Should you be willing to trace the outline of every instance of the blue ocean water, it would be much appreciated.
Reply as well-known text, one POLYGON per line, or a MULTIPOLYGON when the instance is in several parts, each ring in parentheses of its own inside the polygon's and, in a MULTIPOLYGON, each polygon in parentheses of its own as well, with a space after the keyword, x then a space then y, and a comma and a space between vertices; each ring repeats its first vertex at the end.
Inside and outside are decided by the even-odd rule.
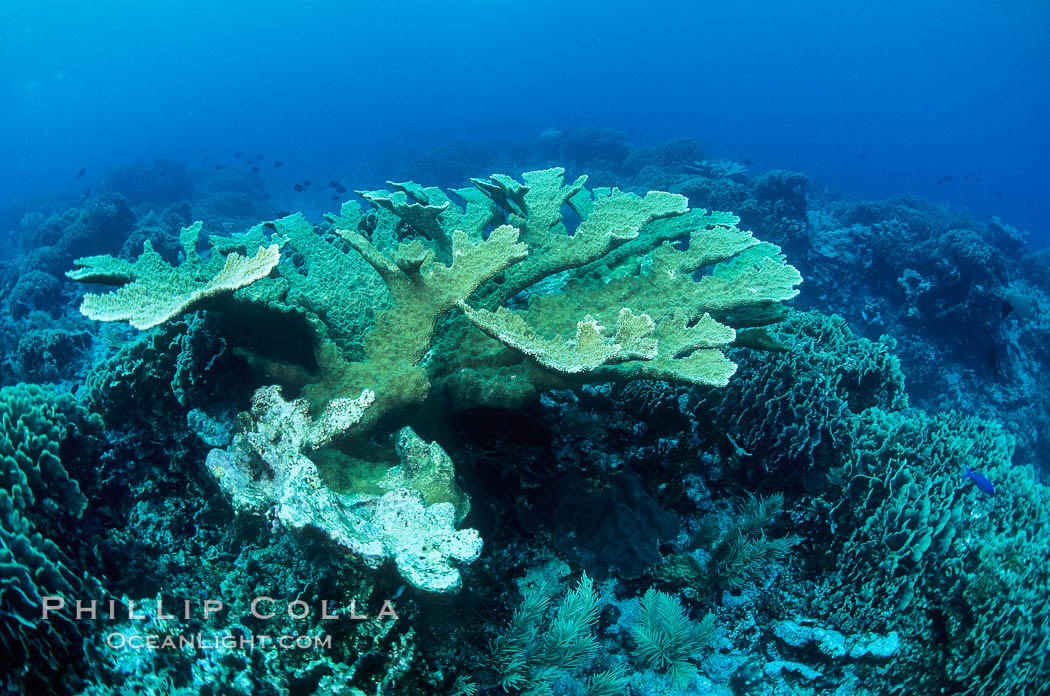
POLYGON ((698 1, 180 2, 0 2, 0 566, 0 693, 91 696, 777 696, 1050 695, 1050 176, 1049 5, 1041 2, 698 1))
POLYGON ((1036 1, 824 2, 529 2, 473 1, 380 3, 307 0, 300 2, 26 2, 7 0, 0 23, 0 208, 15 198, 81 190, 107 168, 160 155, 184 162, 233 162, 233 152, 260 153, 288 164, 281 172, 267 171, 275 190, 284 190, 302 176, 341 176, 366 159, 407 144, 431 145, 455 139, 528 141, 547 129, 581 123, 626 131, 637 145, 687 135, 721 158, 754 160, 756 167, 802 170, 831 188, 862 198, 912 192, 986 216, 995 215, 1043 240, 1049 237, 1050 88, 1046 76, 1050 6, 1036 1))

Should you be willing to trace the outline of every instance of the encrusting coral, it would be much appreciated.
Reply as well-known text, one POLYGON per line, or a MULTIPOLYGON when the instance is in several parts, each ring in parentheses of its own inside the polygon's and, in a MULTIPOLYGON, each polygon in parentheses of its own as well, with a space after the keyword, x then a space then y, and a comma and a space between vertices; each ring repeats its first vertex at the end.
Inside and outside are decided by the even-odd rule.
MULTIPOLYGON (((368 212, 352 201, 328 219, 335 230, 317 232, 300 214, 257 226, 244 235, 211 238, 212 254, 205 260, 196 251, 199 224, 182 232, 186 262, 173 269, 148 247, 135 264, 100 256, 78 260, 74 280, 128 283, 111 296, 87 296, 81 311, 100 320, 127 320, 144 329, 200 307, 204 297, 220 298, 233 331, 233 349, 269 384, 298 389, 297 400, 288 405, 276 388, 260 391, 234 448, 209 460, 228 475, 224 486, 236 503, 264 499, 282 509, 282 486, 306 477, 307 461, 316 466, 317 506, 298 498, 283 519, 293 527, 314 526, 339 539, 331 519, 340 496, 365 494, 373 505, 400 490, 401 506, 416 506, 402 523, 419 525, 419 538, 458 538, 452 528, 463 516, 447 512, 466 500, 448 474, 401 473, 401 485, 381 493, 374 487, 396 460, 375 450, 385 433, 401 431, 408 414, 424 408, 516 407, 553 388, 643 378, 724 387, 737 368, 722 352, 730 346, 759 347, 772 345, 763 328, 783 318, 781 303, 795 296, 801 277, 776 248, 737 228, 735 215, 690 209, 684 196, 656 191, 640 196, 614 189, 586 190, 584 175, 566 185, 562 168, 524 173, 522 182, 503 175, 473 180, 474 187, 451 191, 463 205, 438 188, 391 183, 392 191, 359 192, 374 208, 368 212), (264 493, 255 479, 232 476, 252 458, 266 462, 273 477, 264 493), (348 403, 355 406, 331 434, 314 443, 312 431, 348 403), (420 482, 439 480, 450 499, 431 502, 420 482), (277 432, 260 439, 264 421, 277 432), (297 344, 287 336, 302 327, 297 344)), ((433 583, 399 558, 381 524, 374 524, 346 548, 393 557, 407 580, 424 589, 454 590, 459 576, 433 583)), ((473 547, 448 552, 447 559, 465 563, 477 555, 473 547)), ((444 454, 428 458, 435 467, 444 454)))

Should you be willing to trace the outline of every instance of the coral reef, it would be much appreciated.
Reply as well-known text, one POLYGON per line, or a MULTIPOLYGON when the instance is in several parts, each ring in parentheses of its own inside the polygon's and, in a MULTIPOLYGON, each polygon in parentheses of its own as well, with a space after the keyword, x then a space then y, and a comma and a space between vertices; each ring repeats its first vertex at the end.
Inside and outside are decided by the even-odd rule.
POLYGON ((69 371, 78 367, 83 361, 85 352, 91 346, 91 335, 86 332, 72 332, 60 329, 30 329, 20 336, 13 362, 14 372, 22 379, 38 383, 56 382, 69 375, 69 371))
POLYGON ((83 429, 96 427, 70 396, 48 388, 22 384, 0 389, 0 463, 0 599, 0 642, 3 646, 3 689, 61 694, 63 675, 71 678, 83 659, 81 643, 88 632, 65 615, 44 616, 45 596, 70 604, 86 595, 98 596, 98 582, 86 574, 74 538, 88 502, 62 459, 62 444, 83 429))
MULTIPOLYGON (((722 353, 731 344, 752 345, 761 328, 782 318, 779 303, 793 298, 801 278, 772 245, 762 244, 737 228, 733 216, 689 210, 683 197, 654 191, 642 197, 615 190, 586 191, 584 176, 565 186, 561 168, 525 173, 522 183, 498 174, 455 193, 467 206, 458 208, 443 191, 410 183, 393 185, 395 190, 360 192, 373 205, 373 214, 347 204, 333 221, 343 242, 371 267, 372 273, 382 280, 390 299, 363 337, 363 356, 341 351, 338 338, 350 339, 353 325, 326 308, 354 299, 332 293, 352 288, 310 273, 310 263, 328 271, 347 265, 333 260, 346 253, 329 247, 297 216, 254 228, 242 238, 212 238, 215 253, 204 259, 196 252, 200 223, 181 232, 186 261, 175 269, 148 248, 134 265, 104 256, 79 260, 72 279, 128 283, 111 296, 87 296, 81 311, 104 320, 129 320, 140 329, 161 324, 220 292, 230 300, 227 310, 298 315, 309 328, 305 342, 313 349, 309 360, 296 365, 242 344, 240 353, 267 379, 303 388, 298 423, 312 410, 322 423, 349 398, 366 407, 341 424, 337 437, 365 451, 363 440, 393 415, 426 402, 430 391, 451 392, 454 403, 467 404, 461 350, 442 341, 446 329, 471 332, 479 352, 492 354, 510 348, 516 357, 472 360, 469 393, 485 395, 485 406, 513 407, 536 397, 538 391, 590 381, 621 381, 643 377, 724 386, 736 368, 722 353), (286 243, 302 254, 307 273, 278 264, 278 249, 286 243), (443 373, 429 374, 424 359, 440 346, 452 353, 443 373), (541 284, 557 274, 573 275, 561 293, 544 292, 541 284), (563 220, 566 204, 580 217, 573 231, 563 220), (510 309, 508 302, 528 290, 525 309, 510 309), (252 260, 238 254, 237 248, 260 249, 252 260), (610 282, 587 280, 591 274, 606 274, 610 282), (224 252, 227 264, 213 276, 224 252), (274 268, 279 279, 264 278, 274 268)), ((344 473, 361 467, 350 453, 336 451, 320 467, 331 471, 325 484, 348 486, 335 494, 356 494, 368 484, 344 473)), ((292 526, 316 526, 341 539, 336 526, 322 518, 337 498, 325 495, 292 526)), ((310 472, 267 457, 252 447, 294 491, 310 472)), ((228 453, 212 471, 250 471, 243 458, 228 453)), ((278 439, 297 451, 310 435, 286 433, 278 439)), ((413 513, 420 524, 439 524, 436 517, 413 513)), ((401 569, 418 585, 433 586, 405 567, 401 569)), ((464 560, 477 554, 461 548, 452 554, 464 560)), ((248 491, 245 499, 258 499, 259 491, 248 491)), ((354 280, 353 291, 370 282, 354 280)), ((309 458, 289 455, 306 466, 309 458)), ((358 543, 340 543, 359 552, 358 543)), ((241 476, 241 490, 251 480, 241 476)))
MULTIPOLYGON (((574 588, 566 592, 552 617, 548 617, 550 600, 539 587, 526 585, 521 604, 515 611, 507 630, 492 643, 493 661, 501 677, 501 687, 527 693, 553 693, 554 683, 566 673, 577 672, 591 663, 601 647, 592 630, 598 619, 599 599, 591 579, 584 573, 574 588)), ((585 692, 594 696, 624 693, 628 680, 622 666, 589 675, 585 692)))
POLYGON ((705 591, 726 589, 739 592, 772 574, 771 568, 785 560, 794 545, 801 541, 801 537, 795 535, 773 536, 767 532, 784 503, 783 495, 778 494, 767 498, 749 497, 738 505, 727 523, 713 516, 701 520, 700 527, 691 535, 690 544, 695 549, 690 553, 682 553, 669 557, 657 571, 657 575, 671 581, 679 580, 705 591))
POLYGON ((683 171, 693 163, 704 158, 704 154, 700 145, 690 138, 674 138, 654 146, 646 146, 634 148, 623 162, 623 169, 630 174, 637 174, 647 167, 656 167, 667 170, 676 171, 683 171))
POLYGON ((587 126, 574 126, 561 129, 549 129, 539 136, 539 149, 548 159, 573 163, 579 168, 585 166, 593 168, 618 169, 632 150, 626 134, 617 130, 587 126))
POLYGON ((692 681, 697 669, 691 662, 710 638, 714 628, 714 614, 708 614, 697 626, 691 622, 676 598, 654 589, 649 589, 642 598, 639 620, 633 632, 641 658, 658 669, 667 671, 673 684, 680 687, 692 681))
POLYGON ((13 318, 20 319, 35 310, 52 310, 59 304, 60 296, 58 279, 46 272, 38 270, 32 270, 21 275, 8 295, 8 310, 13 318))
POLYGON ((764 354, 759 361, 741 355, 742 373, 722 392, 707 395, 701 410, 714 420, 717 432, 725 434, 725 446, 733 453, 743 477, 774 474, 776 487, 782 490, 800 487, 816 492, 826 485, 826 473, 838 455, 837 435, 850 414, 877 406, 891 411, 908 406, 901 364, 892 351, 894 344, 890 338, 877 341, 855 338, 843 318, 811 312, 794 312, 772 331, 775 338, 792 346, 794 350, 764 354))
POLYGON ((391 558, 404 578, 418 589, 434 592, 456 591, 462 583, 456 565, 473 562, 481 553, 481 541, 475 530, 456 530, 470 506, 454 482, 451 462, 437 444, 426 445, 407 427, 397 437, 401 464, 374 481, 355 471, 354 494, 337 494, 325 485, 316 465, 307 455, 319 450, 359 421, 376 396, 367 390, 357 399, 333 399, 316 419, 311 419, 306 401, 284 402, 276 386, 257 390, 246 421, 229 450, 212 449, 205 464, 238 509, 259 513, 272 509, 267 515, 290 529, 314 528, 330 538, 334 544, 372 568, 391 558))
POLYGON ((854 417, 850 432, 844 433, 846 460, 832 475, 841 482, 840 495, 826 495, 829 523, 846 532, 835 533, 829 554, 836 559, 836 570, 823 580, 813 608, 833 618, 835 625, 851 630, 895 630, 907 635, 940 635, 941 649, 906 643, 892 668, 902 683, 926 689, 948 683, 968 683, 968 693, 1009 694, 1050 673, 1045 657, 1050 635, 1039 626, 1047 609, 1046 594, 1050 581, 1044 568, 1021 562, 1022 555, 1046 546, 1050 539, 1036 519, 1044 519, 1050 504, 1050 491, 1035 482, 1032 470, 1010 464, 1014 440, 994 424, 949 413, 932 418, 920 412, 887 412, 874 408, 854 417), (961 471, 975 470, 997 483, 994 496, 963 482, 961 471))
POLYGON ((136 221, 136 216, 122 195, 115 193, 107 193, 61 213, 52 216, 35 228, 32 234, 20 239, 25 252, 19 262, 23 274, 36 270, 56 276, 65 271, 75 257, 92 252, 113 253, 119 250, 124 240, 130 233, 136 221))
POLYGON ((155 158, 149 163, 140 161, 133 164, 110 169, 102 175, 99 187, 102 191, 119 192, 134 205, 151 204, 162 206, 187 200, 193 195, 194 181, 189 169, 183 163, 163 158, 155 158))
POLYGON ((800 173, 753 171, 683 138, 636 148, 618 131, 568 126, 527 145, 460 143, 390 156, 389 173, 459 188, 382 181, 324 217, 314 208, 273 219, 265 173, 241 165, 202 170, 161 162, 110 173, 98 197, 21 206, 11 221, 13 254, 0 263, 0 380, 55 382, 0 390, 3 478, 0 490, 0 689, 23 693, 330 694, 794 694, 1039 693, 1050 678, 1048 531, 1050 492, 1043 481, 1049 436, 1050 286, 1046 260, 1017 229, 905 195, 875 202, 847 200, 800 173), (40 620, 43 596, 152 604, 220 597, 229 604, 220 614, 89 621, 65 612, 40 620), (302 650, 240 649, 123 650, 106 645, 105 635, 230 637, 234 641, 284 633, 332 642, 302 650), (66 271, 80 255, 74 278, 118 285, 77 312, 66 271), (254 596, 272 599, 273 617, 254 617, 246 605, 254 596), (301 619, 283 610, 296 601, 314 610, 301 619), (355 602, 322 618, 322 602, 355 602), (388 602, 398 617, 376 615, 388 602))
POLYGON ((544 495, 519 516, 527 528, 536 529, 541 525, 550 529, 555 547, 585 568, 594 578, 603 579, 613 570, 620 578, 633 579, 641 577, 648 568, 660 561, 659 544, 675 539, 681 526, 674 516, 662 510, 634 477, 622 472, 611 473, 605 482, 591 483, 581 470, 573 468, 543 486, 544 495), (602 516, 593 515, 593 510, 603 510, 602 516))
POLYGON ((118 285, 119 290, 105 295, 86 295, 81 305, 81 312, 90 319, 108 321, 127 321, 138 330, 151 328, 201 306, 204 302, 233 292, 267 275, 277 265, 279 257, 278 246, 260 247, 251 259, 233 252, 226 256, 221 267, 209 268, 201 259, 196 249, 202 224, 198 223, 182 230, 181 238, 185 261, 176 268, 164 261, 147 239, 141 256, 132 264, 107 256, 97 256, 78 259, 74 270, 67 273, 70 278, 81 282, 118 285))

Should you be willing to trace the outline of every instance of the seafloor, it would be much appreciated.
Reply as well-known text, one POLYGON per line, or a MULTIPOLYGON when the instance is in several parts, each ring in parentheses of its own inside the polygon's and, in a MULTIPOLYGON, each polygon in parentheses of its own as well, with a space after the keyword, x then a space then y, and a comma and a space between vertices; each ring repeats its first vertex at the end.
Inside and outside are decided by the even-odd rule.
POLYGON ((83 200, 25 200, 0 220, 8 248, 0 267, 2 470, 0 501, 0 655, 4 690, 28 694, 635 694, 1050 694, 1050 494, 1041 482, 1050 439, 1050 251, 1032 249, 1021 230, 912 196, 865 202, 830 192, 801 172, 765 171, 710 156, 688 138, 636 148, 619 132, 575 127, 512 149, 460 142, 389 162, 358 183, 317 176, 272 199, 259 166, 193 167, 161 160, 109 171, 83 200))

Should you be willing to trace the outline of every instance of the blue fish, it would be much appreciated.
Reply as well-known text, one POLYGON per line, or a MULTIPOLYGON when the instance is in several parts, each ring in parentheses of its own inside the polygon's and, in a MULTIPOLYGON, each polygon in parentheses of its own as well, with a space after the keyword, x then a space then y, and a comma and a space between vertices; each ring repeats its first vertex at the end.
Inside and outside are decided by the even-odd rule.
POLYGON ((964 478, 968 478, 972 480, 977 487, 984 493, 991 495, 995 495, 995 489, 991 481, 981 474, 965 468, 964 478))

